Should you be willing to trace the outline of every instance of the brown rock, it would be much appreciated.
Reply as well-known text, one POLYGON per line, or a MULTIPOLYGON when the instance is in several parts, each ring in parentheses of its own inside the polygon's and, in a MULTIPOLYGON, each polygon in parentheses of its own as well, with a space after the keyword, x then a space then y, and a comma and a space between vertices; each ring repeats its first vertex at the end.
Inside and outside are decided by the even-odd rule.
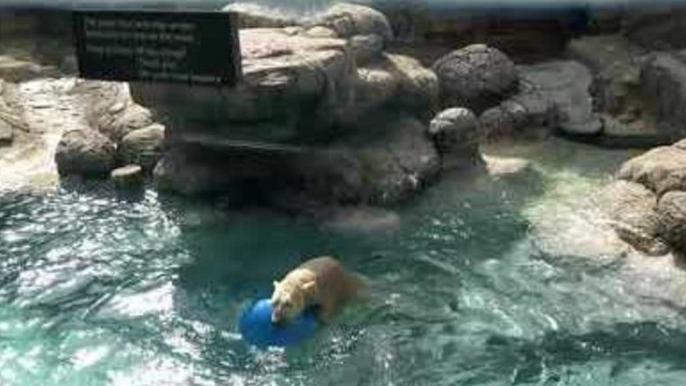
POLYGON ((120 162, 124 164, 134 164, 139 165, 147 172, 153 170, 161 155, 165 132, 164 126, 158 124, 154 124, 147 127, 133 131, 124 137, 117 148, 117 157, 120 162))
POLYGON ((665 194, 660 200, 658 206, 658 212, 663 225, 663 236, 673 248, 681 252, 686 252, 686 192, 682 191, 673 191, 665 194))
POLYGON ((658 147, 640 156, 634 158, 626 162, 619 170, 618 175, 620 179, 636 182, 644 185, 659 195, 674 190, 686 190, 686 151, 672 146, 658 147))
POLYGON ((89 128, 80 128, 82 129, 71 130, 64 133, 58 145, 55 158, 60 175, 72 174, 91 175, 101 176, 107 175, 114 166, 115 162, 115 149, 114 145, 108 138, 96 131, 89 128))
POLYGON ((620 238, 638 250, 650 255, 662 255, 668 252, 668 246, 660 239, 662 228, 660 217, 656 211, 657 207, 657 197, 652 191, 637 183, 628 181, 618 180, 603 188, 597 199, 600 207, 610 218, 612 227, 620 238))

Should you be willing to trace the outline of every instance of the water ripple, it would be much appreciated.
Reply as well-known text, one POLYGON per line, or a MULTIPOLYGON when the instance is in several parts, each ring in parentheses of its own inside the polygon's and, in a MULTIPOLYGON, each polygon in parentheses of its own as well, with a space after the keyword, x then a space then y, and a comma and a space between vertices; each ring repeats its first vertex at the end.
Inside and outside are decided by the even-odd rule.
MULTIPOLYGON (((361 233, 352 236, 264 211, 228 211, 221 203, 162 197, 149 188, 132 196, 122 195, 106 183, 68 185, 48 194, 3 194, 0 202, 0 384, 9 386, 42 385, 371 385, 636 385, 651 384, 681 385, 686 371, 683 361, 686 336, 686 275, 666 257, 649 259, 609 243, 592 207, 584 206, 582 198, 602 181, 603 175, 588 175, 564 162, 552 163, 519 177, 494 179, 482 176, 456 177, 436 186, 414 204, 398 213, 403 223, 389 234, 361 233), (369 304, 349 308, 334 325, 321 329, 313 340, 295 349, 259 351, 243 343, 235 323, 245 303, 270 291, 270 282, 306 256, 330 252, 371 278, 375 299, 369 304)), ((558 156, 575 153, 551 149, 544 153, 558 156)))

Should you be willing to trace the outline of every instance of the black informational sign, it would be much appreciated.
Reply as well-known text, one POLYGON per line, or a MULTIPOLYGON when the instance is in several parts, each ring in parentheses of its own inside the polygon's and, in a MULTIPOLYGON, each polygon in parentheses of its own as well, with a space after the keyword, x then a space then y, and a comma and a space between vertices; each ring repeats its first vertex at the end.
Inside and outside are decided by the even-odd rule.
POLYGON ((218 85, 233 86, 240 81, 242 71, 239 42, 233 14, 224 12, 182 12, 89 10, 73 12, 74 34, 79 72, 81 77, 89 79, 121 81, 174 82, 195 85, 218 85))

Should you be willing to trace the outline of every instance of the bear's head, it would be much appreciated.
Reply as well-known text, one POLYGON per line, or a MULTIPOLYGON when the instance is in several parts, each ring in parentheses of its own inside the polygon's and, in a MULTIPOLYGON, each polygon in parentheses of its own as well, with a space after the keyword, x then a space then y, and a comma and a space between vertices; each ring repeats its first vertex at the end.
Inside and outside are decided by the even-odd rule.
POLYGON ((274 291, 271 298, 272 310, 271 321, 276 324, 281 323, 288 323, 297 317, 304 309, 306 305, 306 295, 314 286, 315 282, 309 282, 302 285, 290 285, 286 283, 274 281, 274 291))

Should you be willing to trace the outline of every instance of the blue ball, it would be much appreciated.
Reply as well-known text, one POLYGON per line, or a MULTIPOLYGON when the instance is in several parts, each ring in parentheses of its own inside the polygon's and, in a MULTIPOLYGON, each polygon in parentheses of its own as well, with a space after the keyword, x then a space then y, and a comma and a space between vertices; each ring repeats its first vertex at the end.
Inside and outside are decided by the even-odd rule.
POLYGON ((239 321, 239 329, 243 339, 249 343, 262 348, 272 346, 283 347, 297 344, 314 335, 317 325, 316 316, 314 310, 308 309, 291 322, 278 325, 273 324, 271 321, 272 308, 270 299, 262 299, 252 303, 244 309, 239 321))

